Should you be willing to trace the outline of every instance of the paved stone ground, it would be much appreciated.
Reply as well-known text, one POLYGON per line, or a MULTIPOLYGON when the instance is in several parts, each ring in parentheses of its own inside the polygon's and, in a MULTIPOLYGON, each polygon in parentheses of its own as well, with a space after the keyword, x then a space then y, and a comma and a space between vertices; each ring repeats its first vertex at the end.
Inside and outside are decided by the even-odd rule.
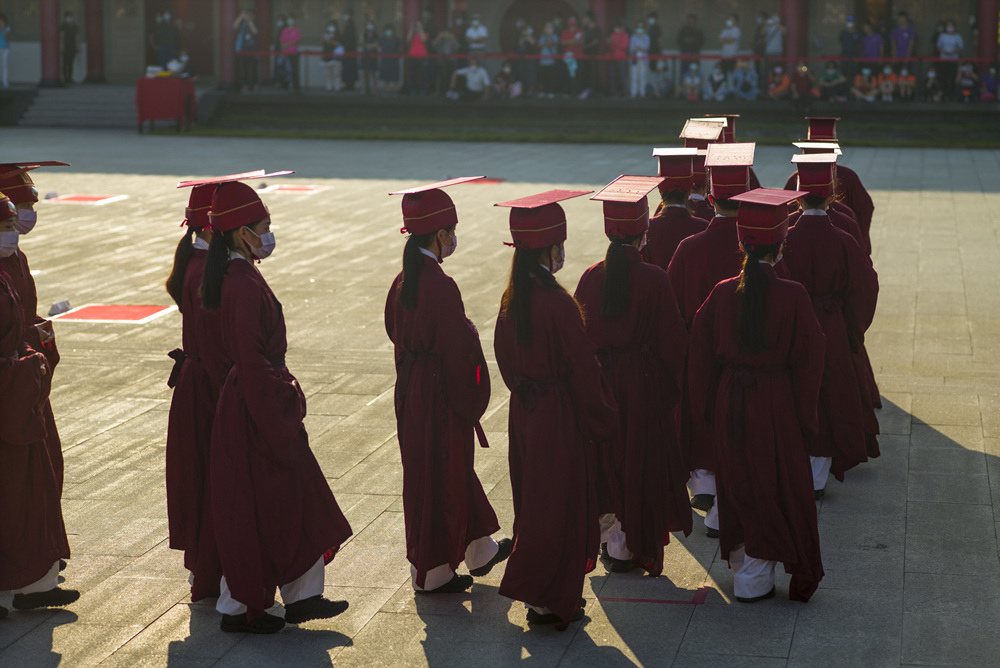
MULTIPOLYGON (((398 267, 402 244, 398 199, 385 196, 390 190, 444 177, 482 172, 508 180, 500 185, 467 185, 450 190, 459 207, 461 248, 447 263, 492 359, 492 331, 510 253, 504 246, 507 212, 490 204, 554 187, 598 187, 620 173, 649 173, 654 166, 647 146, 573 146, 238 140, 137 136, 130 133, 2 129, 2 159, 62 158, 74 167, 35 173, 42 192, 129 195, 128 199, 102 207, 42 203, 39 226, 23 244, 37 273, 40 302, 169 304, 163 286, 188 193, 172 188, 179 178, 263 167, 298 169, 294 182, 329 186, 317 195, 268 195, 279 249, 262 268, 283 304, 290 338, 288 362, 310 399, 307 423, 314 450, 356 533, 327 571, 327 594, 352 603, 345 615, 264 638, 222 634, 212 605, 191 605, 180 554, 169 551, 163 477, 170 349, 180 342, 180 317, 175 313, 145 325, 57 323, 62 357, 51 395, 67 458, 64 511, 74 555, 64 575, 84 595, 65 611, 16 613, 0 624, 0 666, 86 666, 447 665, 532 663, 539 665, 986 665, 1000 661, 1000 572, 996 536, 1000 507, 1000 336, 998 151, 847 149, 843 162, 859 171, 877 202, 872 238, 883 291, 868 341, 883 396, 881 458, 849 473, 845 484, 832 483, 819 507, 826 577, 810 604, 787 602, 787 576, 779 575, 779 598, 757 606, 733 605, 731 573, 703 532, 673 538, 661 579, 593 572, 586 580, 587 618, 564 633, 526 629, 523 607, 497 595, 502 569, 479 581, 466 596, 415 599, 404 555, 400 465, 393 420, 391 348, 381 324, 384 294, 398 267), (648 599, 647 603, 600 599, 648 599)), ((477 469, 507 533, 512 522, 505 436, 508 394, 493 365, 494 397, 485 421, 493 448, 477 451, 477 469)), ((567 266, 559 277, 568 287, 604 253, 600 206, 581 198, 567 203, 570 226, 567 266)), ((756 170, 766 185, 783 184, 792 149, 759 149, 756 170)))

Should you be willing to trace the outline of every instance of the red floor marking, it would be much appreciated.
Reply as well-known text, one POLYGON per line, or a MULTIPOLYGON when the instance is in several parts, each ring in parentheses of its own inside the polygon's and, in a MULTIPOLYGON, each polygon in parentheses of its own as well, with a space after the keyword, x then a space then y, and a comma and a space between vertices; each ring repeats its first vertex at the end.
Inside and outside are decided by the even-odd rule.
POLYGON ((56 203, 73 203, 77 204, 104 205, 109 203, 126 199, 128 195, 90 195, 73 194, 56 197, 44 201, 56 203))
POLYGON ((89 304, 53 317, 53 320, 85 322, 104 322, 115 323, 144 324, 152 320, 176 309, 176 306, 130 305, 113 305, 89 304))
POLYGON ((503 183, 506 179, 498 178, 487 178, 474 181, 470 181, 469 184, 488 185, 493 185, 503 183))
POLYGON ((327 186, 300 185, 274 185, 262 189, 258 192, 267 193, 292 194, 311 194, 325 190, 327 186))
POLYGON ((683 605, 701 605, 705 603, 710 589, 709 585, 706 583, 700 586, 691 601, 684 601, 657 599, 616 598, 610 597, 598 597, 598 602, 617 602, 640 603, 670 604, 683 605))

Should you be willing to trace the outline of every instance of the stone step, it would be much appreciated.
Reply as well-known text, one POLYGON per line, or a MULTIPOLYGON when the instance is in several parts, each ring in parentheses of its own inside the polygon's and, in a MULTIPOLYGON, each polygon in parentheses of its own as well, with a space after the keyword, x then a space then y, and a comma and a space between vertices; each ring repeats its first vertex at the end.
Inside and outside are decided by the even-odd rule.
POLYGON ((94 86, 82 85, 66 88, 40 89, 31 106, 23 115, 20 125, 33 127, 132 128, 137 127, 137 112, 135 104, 135 88, 130 86, 94 86))

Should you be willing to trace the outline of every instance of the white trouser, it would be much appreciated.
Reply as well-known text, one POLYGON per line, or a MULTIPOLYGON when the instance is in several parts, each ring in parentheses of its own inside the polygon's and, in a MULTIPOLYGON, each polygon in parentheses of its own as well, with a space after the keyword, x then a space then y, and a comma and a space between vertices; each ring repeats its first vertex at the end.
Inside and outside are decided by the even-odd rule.
MULTIPOLYGON (((314 565, 307 570, 302 576, 280 587, 282 601, 285 606, 323 593, 324 589, 325 564, 322 555, 314 565)), ((223 575, 220 585, 220 593, 216 607, 218 612, 228 615, 238 615, 243 614, 247 611, 247 607, 233 598, 227 584, 225 577, 223 575)))
POLYGON ((810 457, 810 462, 812 471, 814 491, 823 490, 827 483, 832 463, 832 457, 810 457))
POLYGON ((325 69, 326 81, 326 89, 329 91, 340 91, 343 85, 342 78, 343 63, 337 60, 322 63, 325 69))
POLYGON ((57 587, 59 583, 59 572, 60 562, 56 561, 46 574, 40 579, 20 589, 12 590, 11 594, 27 594, 47 592, 57 587))
POLYGON ((719 530, 719 524, 718 503, 717 496, 712 507, 706 514, 704 521, 706 528, 715 530, 719 530))
POLYGON ((647 81, 647 76, 649 65, 647 60, 639 60, 638 62, 630 65, 630 91, 632 97, 643 97, 645 93, 647 81))
POLYGON ((734 574, 734 592, 737 597, 744 598, 755 598, 769 593, 774 586, 776 562, 758 559, 746 554, 744 544, 740 544, 729 552, 729 564, 734 574))
MULTIPOLYGON (((471 542, 467 547, 464 562, 467 568, 471 571, 486 565, 497 554, 499 547, 496 541, 490 536, 485 536, 471 542)), ((417 570, 411 563, 411 583, 414 591, 428 591, 436 589, 450 582, 455 574, 448 564, 444 564, 429 570, 426 575, 424 588, 417 586, 417 570)))
POLYGON ((717 491, 714 472, 704 469, 695 469, 690 475, 688 483, 688 487, 692 495, 705 494, 716 495, 717 491))
POLYGON ((622 560, 631 560, 634 556, 628 549, 626 545, 626 537, 621 528, 621 524, 614 514, 605 514, 600 517, 601 542, 607 544, 608 555, 615 559, 622 560))
POLYGON ((9 48, 0 49, 0 72, 2 72, 2 87, 9 87, 8 61, 9 53, 9 48))

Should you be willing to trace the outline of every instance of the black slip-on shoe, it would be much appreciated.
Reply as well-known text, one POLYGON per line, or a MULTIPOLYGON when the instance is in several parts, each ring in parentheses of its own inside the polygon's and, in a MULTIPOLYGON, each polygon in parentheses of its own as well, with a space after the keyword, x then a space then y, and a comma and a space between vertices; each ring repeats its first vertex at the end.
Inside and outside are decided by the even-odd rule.
POLYGON ((334 617, 346 611, 349 606, 348 601, 333 601, 326 599, 320 594, 306 599, 285 605, 285 611, 284 622, 294 624, 298 624, 317 619, 326 619, 334 617))
POLYGON ((696 494, 691 499, 690 503, 692 508, 706 512, 710 511, 714 504, 715 496, 710 494, 696 494))
POLYGON ((504 561, 509 557, 512 551, 513 544, 511 538, 505 538, 497 542, 498 547, 498 551, 488 563, 481 567, 469 571, 470 575, 477 577, 481 577, 487 575, 495 565, 504 561))
POLYGON ((714 529, 706 526, 706 536, 709 538, 719 538, 719 529, 714 529))
POLYGON ((8 610, 0 605, 0 619, 5 619, 8 615, 8 610))
POLYGON ((474 581, 473 577, 469 575, 461 575, 455 574, 449 582, 433 590, 421 590, 416 592, 423 594, 437 594, 460 593, 465 591, 473 585, 474 581))
POLYGON ((611 572, 616 573, 626 573, 632 571, 635 567, 633 560, 624 560, 615 558, 608 556, 605 561, 606 568, 611 572))
POLYGON ((749 598, 738 597, 738 596, 735 597, 738 602, 745 603, 754 603, 769 599, 774 598, 776 594, 776 588, 772 586, 772 589, 767 593, 760 596, 749 598))
POLYGON ((263 616, 256 619, 251 622, 248 622, 246 613, 238 615, 223 615, 220 624, 220 628, 223 632, 238 633, 271 634, 279 632, 285 625, 285 620, 280 617, 265 613, 263 616))
POLYGON ((13 607, 18 610, 26 610, 50 607, 62 607, 70 604, 79 599, 80 594, 77 590, 63 589, 56 587, 48 591, 28 594, 16 594, 13 599, 13 607))
MULTIPOLYGON (((527 612, 527 623, 535 625, 562 624, 562 620, 558 616, 553 613, 541 614, 530 608, 527 612)), ((579 608, 569 622, 574 622, 582 619, 585 614, 583 608, 579 608)))
POLYGON ((61 572, 65 570, 67 566, 67 561, 63 559, 59 559, 59 571, 61 572))
POLYGON ((817 501, 824 498, 825 494, 825 487, 824 489, 816 490, 814 491, 815 499, 817 501))

